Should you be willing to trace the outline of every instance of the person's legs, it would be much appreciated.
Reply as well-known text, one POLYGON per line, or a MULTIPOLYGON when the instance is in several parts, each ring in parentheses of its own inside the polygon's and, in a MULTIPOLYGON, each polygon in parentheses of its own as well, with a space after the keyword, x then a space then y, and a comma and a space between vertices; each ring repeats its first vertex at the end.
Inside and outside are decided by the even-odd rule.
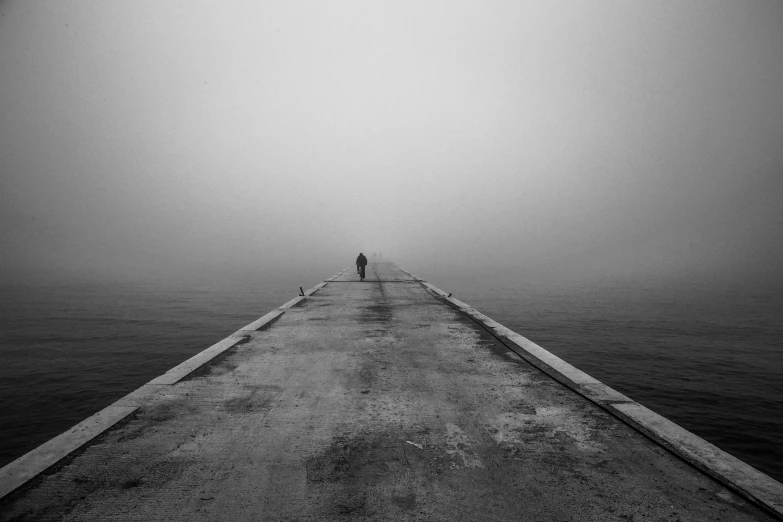
POLYGON ((363 281, 365 277, 365 271, 366 267, 363 265, 361 265, 360 268, 360 279, 363 281))

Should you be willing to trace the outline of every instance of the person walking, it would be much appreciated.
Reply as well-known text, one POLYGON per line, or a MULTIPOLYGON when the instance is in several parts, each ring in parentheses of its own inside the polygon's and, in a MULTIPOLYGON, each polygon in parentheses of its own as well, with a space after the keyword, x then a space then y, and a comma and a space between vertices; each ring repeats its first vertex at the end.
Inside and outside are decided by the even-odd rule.
POLYGON ((357 270, 360 276, 360 280, 363 281, 365 277, 365 272, 367 263, 367 259, 360 251, 360 253, 356 260, 357 270))

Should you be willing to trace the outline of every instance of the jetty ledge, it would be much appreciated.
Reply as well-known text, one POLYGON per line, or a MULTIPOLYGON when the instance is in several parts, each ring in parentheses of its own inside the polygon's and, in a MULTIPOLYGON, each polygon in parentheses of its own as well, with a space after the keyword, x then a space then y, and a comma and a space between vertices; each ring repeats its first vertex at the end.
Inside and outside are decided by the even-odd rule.
POLYGON ((276 521, 280 520, 565 521, 766 521, 783 519, 783 485, 596 380, 453 297, 391 263, 369 264, 366 281, 360 282, 354 268, 346 269, 174 368, 0 470, 0 521, 276 521))

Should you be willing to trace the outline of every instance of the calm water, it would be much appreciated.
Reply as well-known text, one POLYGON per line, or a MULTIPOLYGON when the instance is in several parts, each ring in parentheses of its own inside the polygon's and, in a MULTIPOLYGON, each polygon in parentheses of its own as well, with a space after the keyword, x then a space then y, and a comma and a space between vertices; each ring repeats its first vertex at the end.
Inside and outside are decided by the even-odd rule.
MULTIPOLYGON (((533 288, 512 280, 494 284, 485 280, 442 276, 429 280, 590 374, 767 473, 783 481, 783 327, 780 320, 783 296, 771 292, 676 285, 661 287, 612 284, 533 288)), ((4 465, 153 378, 293 297, 299 284, 310 287, 328 273, 298 279, 293 276, 247 284, 160 285, 72 285, 0 288, 0 465, 4 465)))

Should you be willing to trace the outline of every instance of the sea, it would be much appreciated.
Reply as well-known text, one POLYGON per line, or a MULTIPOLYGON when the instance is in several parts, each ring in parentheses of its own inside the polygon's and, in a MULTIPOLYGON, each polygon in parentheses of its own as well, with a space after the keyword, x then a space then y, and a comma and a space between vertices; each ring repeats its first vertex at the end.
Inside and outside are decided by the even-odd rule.
MULTIPOLYGON (((757 287, 717 285, 713 283, 673 281, 669 283, 605 280, 588 283, 534 284, 522 278, 436 274, 413 272, 596 378, 778 480, 783 480, 783 292, 757 287)), ((236 281, 218 279, 186 283, 166 281, 94 283, 83 282, 0 285, 0 467, 16 459, 138 387, 297 295, 302 285, 306 290, 342 268, 326 273, 286 273, 236 281)))

